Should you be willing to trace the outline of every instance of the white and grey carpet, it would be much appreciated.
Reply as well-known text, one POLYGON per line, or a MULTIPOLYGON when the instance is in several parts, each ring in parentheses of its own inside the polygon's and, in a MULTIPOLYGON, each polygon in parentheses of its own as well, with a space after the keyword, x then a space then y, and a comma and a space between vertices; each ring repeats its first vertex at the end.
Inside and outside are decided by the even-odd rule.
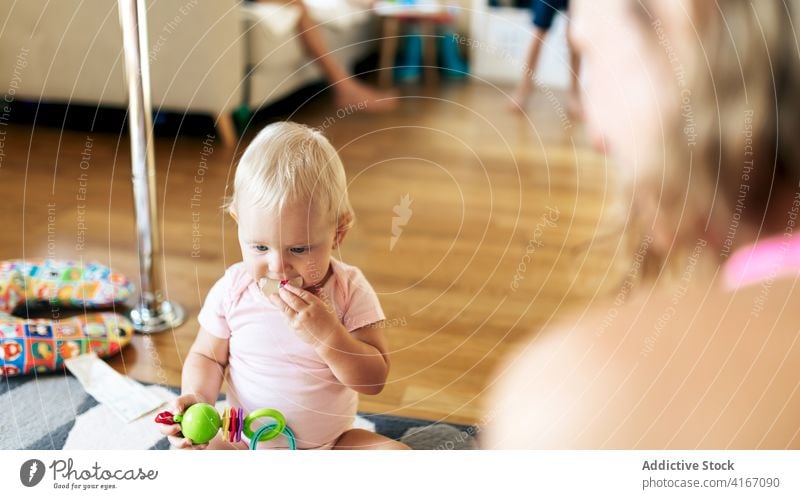
MULTIPOLYGON (((13 378, 0 378, 0 449, 62 449, 67 450, 90 449, 168 449, 168 442, 158 432, 153 420, 156 411, 127 424, 85 392, 80 383, 72 375, 61 373, 13 378)), ((379 414, 360 414, 354 425, 402 441, 414 449, 444 450, 477 448, 474 428, 379 414)), ((146 389, 166 402, 174 398, 177 388, 149 384, 146 389)))

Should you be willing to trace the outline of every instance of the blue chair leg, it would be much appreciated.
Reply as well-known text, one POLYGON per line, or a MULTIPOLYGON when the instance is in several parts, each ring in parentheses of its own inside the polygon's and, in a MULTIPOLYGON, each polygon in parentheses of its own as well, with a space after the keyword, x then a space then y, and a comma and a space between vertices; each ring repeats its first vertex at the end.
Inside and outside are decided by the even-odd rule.
POLYGON ((469 69, 467 64, 461 55, 460 47, 456 38, 455 33, 448 32, 440 38, 439 44, 440 64, 443 76, 449 79, 463 79, 469 77, 469 69))
POLYGON ((422 72, 422 38, 416 27, 405 37, 399 63, 395 69, 395 80, 403 82, 410 82, 419 80, 422 72))

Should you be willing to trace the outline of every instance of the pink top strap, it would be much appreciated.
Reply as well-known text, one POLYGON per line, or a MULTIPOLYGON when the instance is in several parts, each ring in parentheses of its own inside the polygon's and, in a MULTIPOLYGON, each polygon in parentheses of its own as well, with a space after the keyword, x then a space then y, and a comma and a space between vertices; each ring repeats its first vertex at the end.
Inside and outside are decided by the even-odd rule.
POLYGON ((728 261, 724 269, 725 286, 729 289, 735 289, 782 276, 794 274, 800 274, 800 238, 795 238, 790 235, 782 235, 764 239, 735 252, 728 261))

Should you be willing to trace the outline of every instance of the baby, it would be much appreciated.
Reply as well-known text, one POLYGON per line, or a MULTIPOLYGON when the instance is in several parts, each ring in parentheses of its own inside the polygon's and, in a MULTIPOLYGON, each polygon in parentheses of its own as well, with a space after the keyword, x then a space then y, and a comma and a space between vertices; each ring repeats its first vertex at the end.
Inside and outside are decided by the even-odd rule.
MULTIPOLYGON (((377 394, 383 389, 389 367, 382 325, 385 317, 376 294, 359 269, 332 258, 332 252, 337 249, 355 220, 347 194, 344 168, 333 146, 317 131, 295 123, 284 122, 270 125, 260 132, 244 153, 236 171, 233 194, 225 207, 237 223, 243 262, 232 265, 210 290, 198 317, 200 329, 183 367, 182 394, 173 404, 179 413, 196 402, 216 403, 226 368, 229 368, 227 404, 244 409, 245 415, 261 407, 281 410, 296 436, 298 449, 404 449, 403 444, 368 431, 352 428, 358 401, 358 393, 377 394)), ((160 429, 176 448, 245 449, 248 443, 224 443, 219 434, 206 445, 194 445, 180 434, 179 425, 161 425, 160 429)), ((285 438, 259 443, 259 448, 288 448, 285 438)))

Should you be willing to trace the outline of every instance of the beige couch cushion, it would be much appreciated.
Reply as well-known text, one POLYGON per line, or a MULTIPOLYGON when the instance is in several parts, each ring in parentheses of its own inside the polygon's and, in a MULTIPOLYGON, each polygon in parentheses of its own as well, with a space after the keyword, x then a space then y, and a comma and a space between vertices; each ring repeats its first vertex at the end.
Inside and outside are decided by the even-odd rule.
MULTIPOLYGON (((22 2, 0 2, 0 18, 5 22, 0 41, 0 88, 16 80, 15 97, 35 100, 125 106, 127 101, 121 31, 116 0, 26 0, 22 2), (23 56, 26 67, 20 68, 16 62, 23 56)), ((160 0, 147 2, 153 106, 170 110, 189 110, 217 114, 236 108, 242 101, 242 77, 244 65, 244 43, 241 34, 241 20, 237 0, 160 0)))
MULTIPOLYGON (((237 0, 147 0, 150 50, 152 101, 154 108, 172 111, 191 111, 217 115, 234 110, 243 102, 246 88, 250 89, 248 106, 259 108, 289 94, 297 88, 322 78, 317 66, 309 59, 296 35, 296 25, 300 15, 293 6, 241 3, 237 0), (253 68, 252 74, 246 75, 247 63, 253 68)), ((125 107, 127 101, 121 31, 116 0, 25 0, 16 2, 0 1, 0 87, 14 99, 125 107)), ((306 0, 312 18, 321 23, 323 33, 334 55, 346 68, 375 48, 377 25, 373 15, 352 0, 306 0)))

